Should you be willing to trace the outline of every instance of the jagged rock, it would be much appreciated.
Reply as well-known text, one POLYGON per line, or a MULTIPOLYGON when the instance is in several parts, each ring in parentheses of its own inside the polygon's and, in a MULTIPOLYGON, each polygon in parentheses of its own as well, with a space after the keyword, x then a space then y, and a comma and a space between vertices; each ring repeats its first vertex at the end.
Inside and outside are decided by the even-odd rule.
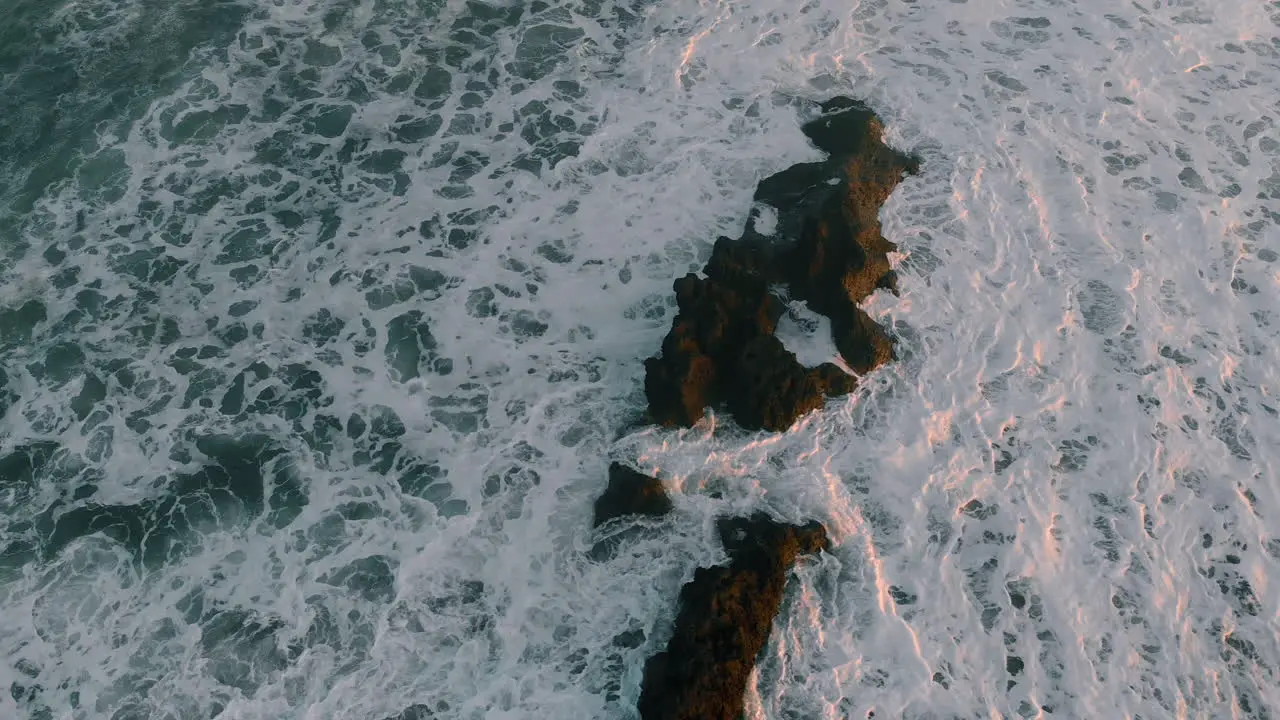
MULTIPOLYGON (((893 358, 892 340, 858 305, 877 289, 896 289, 888 255, 895 247, 881 235, 878 209, 904 175, 917 169, 916 161, 883 145, 881 125, 867 108, 844 97, 823 104, 821 117, 802 128, 815 145, 831 154, 825 161, 796 165, 761 181, 754 198, 777 209, 777 225, 765 234, 749 222, 740 239, 718 238, 701 276, 690 274, 674 282, 678 311, 659 355, 646 360, 645 388, 650 419, 662 425, 690 426, 702 418, 708 406, 724 406, 745 429, 785 430, 800 416, 821 407, 827 397, 852 392, 857 380, 832 362, 806 369, 774 334, 784 306, 772 288, 785 285, 789 294, 830 319, 835 344, 846 364, 863 373, 893 358)), ((642 720, 740 720, 746 685, 781 605, 787 575, 799 556, 828 548, 827 534, 821 524, 785 525, 758 514, 749 518, 722 519, 717 526, 730 560, 728 566, 699 569, 682 591, 674 631, 668 647, 646 663, 638 707, 642 720)), ((662 515, 672 506, 658 481, 616 464, 610 467, 610 486, 596 504, 596 525, 627 514, 662 515)), ((593 556, 602 557, 627 539, 622 532, 593 547, 593 556)))
POLYGON ((734 361, 734 387, 726 396, 725 403, 728 410, 743 427, 785 431, 800 415, 822 408, 825 403, 824 388, 817 380, 774 335, 756 337, 742 347, 734 361))
POLYGON ((674 632, 666 650, 652 657, 646 665, 638 708, 643 720, 738 720, 743 714, 746 684, 759 654, 764 648, 783 597, 787 575, 799 555, 814 553, 829 547, 825 529, 815 521, 802 526, 786 525, 759 514, 746 518, 722 519, 719 523, 720 537, 731 559, 728 566, 698 569, 692 581, 683 587, 674 632))
POLYGON ((701 277, 691 274, 675 282, 678 311, 659 355, 647 360, 645 388, 651 420, 666 426, 690 426, 702 418, 708 406, 724 406, 745 429, 786 430, 798 417, 822 406, 828 396, 849 393, 857 383, 832 363, 808 370, 773 335, 783 307, 769 287, 784 284, 792 296, 831 320, 833 339, 843 359, 856 373, 869 371, 893 358, 893 344, 887 333, 858 306, 875 289, 895 289, 888 255, 895 247, 881 236, 878 209, 906 172, 915 171, 916 161, 882 144, 883 128, 868 109, 843 97, 823 105, 824 115, 803 127, 813 143, 832 155, 823 162, 799 164, 761 181, 755 198, 778 209, 775 237, 767 238, 749 224, 740 240, 718 239, 701 277))
POLYGON ((858 380, 833 363, 824 363, 811 369, 810 374, 826 396, 830 397, 843 395, 851 393, 856 387, 858 380))
MULTIPOLYGON (((722 402, 726 390, 741 386, 741 379, 737 377, 738 359, 743 349, 759 338, 772 336, 783 309, 781 302, 769 293, 767 283, 747 266, 732 266, 734 259, 726 258, 719 261, 726 266, 723 272, 704 278, 689 274, 673 283, 679 311, 663 344, 661 356, 646 359, 646 390, 651 416, 658 424, 690 426, 702 418, 706 406, 722 402)), ((722 238, 715 246, 720 247, 730 242, 722 238)))
POLYGON ((612 463, 609 468, 609 482, 605 491, 596 501, 594 511, 594 525, 598 527, 609 520, 626 515, 640 515, 659 516, 671 511, 672 504, 660 481, 618 463, 612 463))
POLYGON ((714 246, 704 279, 690 273, 674 283, 679 311, 665 340, 661 356, 646 360, 646 390, 652 419, 660 424, 689 426, 701 419, 707 406, 724 404, 743 428, 785 431, 799 416, 823 406, 826 392, 846 392, 853 387, 852 378, 842 384, 832 374, 840 369, 828 364, 810 371, 773 335, 784 306, 768 289, 779 267, 769 248, 720 238, 714 246))
MULTIPOLYGON (((911 158, 886 146, 879 139, 884 130, 869 110, 852 107, 812 122, 805 129, 816 145, 833 153, 830 161, 841 179, 838 191, 820 196, 812 190, 801 203, 804 214, 794 249, 784 258, 791 294, 831 320, 833 337, 844 360, 857 372, 865 372, 892 359, 892 343, 883 330, 857 306, 877 289, 895 289, 895 280, 887 254, 896 248, 882 236, 878 215, 880 207, 907 172, 915 172, 918 164, 911 158)), ((771 190, 776 199, 780 190, 771 190)), ((780 200, 765 198, 766 203, 780 200)))
MULTIPOLYGON (((642 516, 658 517, 671 511, 672 503, 661 482, 657 479, 638 472, 618 463, 612 463, 609 468, 609 482, 605 491, 596 501, 594 511, 594 527, 599 527, 617 518, 642 516)), ((597 561, 605 561, 611 557, 621 548, 649 534, 644 526, 632 523, 613 528, 594 543, 587 555, 597 561)))

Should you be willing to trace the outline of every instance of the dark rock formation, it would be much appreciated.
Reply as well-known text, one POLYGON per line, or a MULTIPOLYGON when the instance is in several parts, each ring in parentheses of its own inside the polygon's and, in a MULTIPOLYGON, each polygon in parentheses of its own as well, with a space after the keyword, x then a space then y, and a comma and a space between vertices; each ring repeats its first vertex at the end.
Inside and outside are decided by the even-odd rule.
MULTIPOLYGON (((770 635, 773 619, 781 605, 787 576, 799 556, 814 553, 829 547, 825 529, 815 521, 801 526, 782 524, 761 513, 747 518, 722 518, 718 523, 719 536, 731 560, 727 566, 697 569, 693 580, 681 589, 680 608, 668 649, 652 657, 646 665, 638 708, 643 720, 737 720, 742 715, 745 690, 751 672, 770 635)), ((662 515, 671 510, 671 502, 659 481, 614 462, 610 467, 608 488, 595 505, 595 526, 626 515, 662 515)), ((593 547, 592 555, 601 560, 619 540, 593 547)))
POLYGON ((832 155, 823 162, 796 165, 760 182, 755 199, 778 209, 776 236, 767 238, 750 225, 738 241, 719 237, 701 277, 691 273, 675 282, 678 311, 659 356, 647 359, 645 388, 652 420, 666 426, 690 426, 702 418, 707 406, 723 406, 747 429, 785 430, 800 416, 822 406, 827 396, 850 392, 857 382, 830 363, 809 370, 773 334, 784 307, 769 287, 784 284, 792 295, 831 320, 834 340, 845 362, 858 373, 868 371, 893 358, 891 338, 857 305, 878 288, 894 289, 887 253, 895 247, 881 236, 878 207, 916 162, 882 144, 882 128, 871 112, 850 100, 838 99, 823 105, 824 115, 803 127, 813 143, 832 155))
POLYGON ((594 525, 598 527, 609 520, 626 515, 646 515, 655 516, 662 515, 670 511, 672 506, 671 500, 666 494, 660 481, 655 478, 642 474, 618 463, 612 463, 609 468, 609 483, 605 492, 596 500, 594 525))
MULTIPOLYGON (((870 111, 850 99, 838 98, 823 105, 823 115, 803 128, 815 145, 831 155, 823 162, 799 164, 761 181, 755 199, 778 209, 777 225, 767 236, 750 223, 739 240, 718 238, 701 276, 692 273, 674 282, 678 311, 659 355, 645 361, 649 419, 663 425, 690 426, 702 418, 707 406, 723 407, 746 429, 786 430, 802 415, 823 406, 827 397, 852 392, 857 380, 832 363, 806 369, 774 334, 784 306, 772 289, 779 286, 831 321, 833 339, 846 364, 860 374, 893 359, 892 340, 858 305, 877 289, 895 289, 888 254, 895 247, 881 236, 878 209, 906 172, 916 171, 916 161, 883 145, 881 125, 870 111)), ((730 559, 728 566, 699 569, 682 591, 673 635, 666 649, 646 663, 638 709, 643 720, 738 720, 743 713, 745 688, 756 660, 768 640, 790 569, 800 555, 817 552, 828 547, 826 532, 820 524, 786 525, 759 514, 748 518, 721 518, 717 528, 730 559)), ((595 505, 595 525, 626 515, 662 515, 672 508, 660 482, 615 463, 610 467, 608 488, 595 505)), ((606 557, 638 527, 613 534, 592 549, 593 557, 606 557)))
POLYGON ((652 418, 659 424, 689 426, 701 418, 707 405, 725 405, 742 426, 753 429, 786 430, 798 416, 823 406, 826 391, 851 391, 854 382, 834 365, 826 364, 813 369, 805 368, 774 334, 784 305, 768 290, 780 267, 768 245, 718 238, 705 269, 706 278, 689 274, 674 283, 679 311, 663 344, 661 356, 646 359, 646 390, 652 418))
POLYGON ((742 349, 754 340, 772 335, 783 308, 780 302, 769 294, 766 281, 744 268, 734 268, 733 272, 701 278, 690 273, 674 283, 679 312, 663 343, 661 357, 646 359, 646 392, 653 418, 663 424, 691 425, 702 417, 704 408, 711 403, 721 401, 727 388, 735 385, 736 360, 742 349))
POLYGON ((800 526, 781 524, 761 514, 748 518, 722 519, 718 530, 731 560, 728 566, 697 569, 693 580, 682 589, 674 633, 665 651, 653 656, 646 665, 638 708, 643 720, 738 720, 743 714, 745 688, 757 658, 767 642, 775 616, 781 604, 787 575, 799 555, 818 552, 829 546, 824 528, 816 522, 800 526))
POLYGON ((788 199, 785 182, 762 183, 756 198, 765 202, 796 202, 802 214, 797 242, 785 264, 792 296, 805 301, 813 310, 831 319, 834 340, 844 360, 857 372, 865 372, 892 359, 892 344, 883 330, 857 305, 877 289, 895 289, 895 282, 887 255, 896 247, 882 236, 878 215, 880 207, 900 181, 904 173, 916 171, 916 161, 884 145, 879 139, 883 129, 870 111, 853 106, 825 116, 805 127, 807 135, 821 148, 833 154, 828 163, 841 179, 837 192, 823 192, 821 188, 810 188, 798 202, 788 199))

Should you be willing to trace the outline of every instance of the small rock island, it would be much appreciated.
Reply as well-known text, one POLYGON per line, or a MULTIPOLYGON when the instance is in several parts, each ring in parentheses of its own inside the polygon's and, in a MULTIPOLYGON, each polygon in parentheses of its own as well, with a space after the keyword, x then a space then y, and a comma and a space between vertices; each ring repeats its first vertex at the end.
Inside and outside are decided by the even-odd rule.
MULTIPOLYGON (((701 276, 691 273, 674 282, 678 312, 657 356, 645 360, 645 391, 650 422, 667 427, 690 427, 704 417, 707 407, 724 410, 744 429, 783 432, 803 415, 823 407, 829 397, 847 394, 856 387, 857 377, 832 362, 805 368, 774 334, 784 308, 778 288, 830 320, 833 339, 844 363, 858 375, 894 359, 893 339, 859 306, 876 289, 897 290, 887 254, 896 248, 881 235, 879 208, 906 174, 918 172, 918 161, 883 144, 883 127, 867 106, 839 96, 821 105, 821 115, 801 129, 829 157, 820 162, 798 164, 761 181, 754 199, 777 210, 777 225, 768 236, 749 223, 740 239, 718 238, 701 276)), ((787 576, 799 557, 825 550, 829 543, 825 529, 817 522, 791 526, 759 513, 747 518, 720 518, 717 531, 731 561, 725 566, 698 569, 680 593, 678 614, 668 648, 650 658, 645 667, 638 709, 643 720, 738 720, 743 714, 746 685, 782 602, 787 576)), ((616 463, 610 466, 608 487, 595 505, 595 525, 628 516, 666 514, 673 505, 658 480, 616 463)))

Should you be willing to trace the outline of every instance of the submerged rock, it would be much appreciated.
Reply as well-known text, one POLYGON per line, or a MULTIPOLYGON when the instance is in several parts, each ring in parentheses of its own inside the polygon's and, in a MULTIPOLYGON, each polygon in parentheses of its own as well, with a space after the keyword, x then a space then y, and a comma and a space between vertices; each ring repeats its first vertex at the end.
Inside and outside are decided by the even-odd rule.
POLYGON ((783 524, 759 514, 748 518, 722 519, 718 529, 731 562, 726 566, 698 569, 692 581, 683 587, 674 632, 666 650, 652 657, 646 665, 638 708, 643 720, 738 720, 743 714, 746 685, 753 668, 771 633, 773 619, 780 607, 789 571, 799 556, 828 548, 828 541, 824 528, 815 521, 801 526, 783 524))
POLYGON ((895 247, 880 234, 879 207, 906 173, 916 170, 916 161, 883 145, 881 126, 869 109, 842 97, 823 105, 824 114, 803 128, 816 146, 832 154, 823 162, 798 164, 760 182, 755 199, 778 209, 776 236, 766 237, 749 224, 741 239, 718 238, 702 277, 690 274, 674 282, 678 311, 658 356, 647 359, 645 388, 651 420, 665 426, 690 426, 702 418, 708 406, 724 406, 743 428, 783 431, 801 416, 822 406, 828 396, 851 392, 857 381, 829 363, 810 370, 773 335, 784 307, 770 287, 779 285, 831 320, 833 339, 844 361, 856 372, 867 372, 893 358, 892 342, 887 333, 858 306, 872 291, 895 287, 887 254, 895 247))
MULTIPOLYGON (((620 518, 659 517, 671 511, 672 503, 659 479, 638 472, 616 462, 609 466, 609 482, 605 491, 595 502, 593 526, 598 528, 620 518)), ((615 555, 620 548, 630 545, 649 534, 643 523, 622 523, 606 531, 592 546, 587 555, 596 561, 604 561, 615 555)))

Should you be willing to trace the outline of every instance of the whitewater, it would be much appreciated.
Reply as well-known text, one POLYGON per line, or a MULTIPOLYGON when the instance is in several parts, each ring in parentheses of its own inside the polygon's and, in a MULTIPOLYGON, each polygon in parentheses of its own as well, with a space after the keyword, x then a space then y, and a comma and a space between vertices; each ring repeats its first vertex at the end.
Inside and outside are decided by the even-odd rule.
MULTIPOLYGON (((822 521, 834 547, 797 568, 746 700, 751 718, 1275 718, 1280 703, 1280 2, 1183 0, 592 0, 520 3, 443 0, 18 0, 0 37, 0 718, 133 720, 634 718, 643 662, 667 643, 679 590, 697 567, 723 561, 714 518, 762 509, 787 522, 822 521), (923 159, 883 208, 884 235, 898 246, 899 293, 879 292, 865 308, 896 337, 899 358, 784 433, 749 433, 714 415, 688 431, 643 426, 643 358, 657 351, 675 310, 671 280, 703 266, 715 237, 770 225, 771 211, 750 201, 761 177, 819 156, 799 128, 832 95, 861 98, 885 121, 887 143, 923 159), (676 506, 608 560, 592 556, 591 509, 614 459, 663 479, 676 506)), ((795 302, 778 333, 810 365, 835 358, 824 320, 795 302)))

